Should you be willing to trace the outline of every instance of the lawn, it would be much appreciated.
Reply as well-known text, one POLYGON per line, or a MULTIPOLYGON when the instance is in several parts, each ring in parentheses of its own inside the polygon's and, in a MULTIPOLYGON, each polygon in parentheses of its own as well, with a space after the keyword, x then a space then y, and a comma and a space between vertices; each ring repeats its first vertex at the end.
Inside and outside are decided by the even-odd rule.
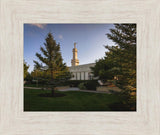
POLYGON ((50 93, 49 89, 48 91, 32 89, 24 89, 24 111, 109 111, 111 110, 109 106, 109 105, 114 103, 119 102, 119 97, 115 94, 109 94, 97 93, 83 92, 77 91, 73 91, 61 92, 57 91, 55 92, 59 94, 63 94, 66 96, 58 97, 43 97, 39 95, 45 93, 50 93))
POLYGON ((46 85, 40 84, 36 85, 38 84, 24 84, 24 87, 44 87, 46 85))

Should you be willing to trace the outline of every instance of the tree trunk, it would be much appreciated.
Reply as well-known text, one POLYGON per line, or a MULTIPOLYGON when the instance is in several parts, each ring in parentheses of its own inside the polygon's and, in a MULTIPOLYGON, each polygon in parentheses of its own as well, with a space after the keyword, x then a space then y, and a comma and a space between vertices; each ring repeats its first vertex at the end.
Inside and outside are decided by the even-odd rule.
POLYGON ((56 95, 55 94, 53 86, 51 90, 52 92, 52 96, 56 95))

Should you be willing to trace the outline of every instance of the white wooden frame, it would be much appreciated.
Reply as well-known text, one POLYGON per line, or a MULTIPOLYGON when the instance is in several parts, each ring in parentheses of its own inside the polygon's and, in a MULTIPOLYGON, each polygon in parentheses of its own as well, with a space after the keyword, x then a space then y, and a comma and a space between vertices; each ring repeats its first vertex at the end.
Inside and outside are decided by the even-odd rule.
POLYGON ((160 56, 160 0, 99 0, 95 1, 89 0, 33 0, 1 0, 0 3, 0 135, 63 135, 61 134, 69 135, 160 135, 160 64, 159 60, 160 56), (23 112, 23 23, 125 23, 137 23, 137 101, 137 112, 23 112))

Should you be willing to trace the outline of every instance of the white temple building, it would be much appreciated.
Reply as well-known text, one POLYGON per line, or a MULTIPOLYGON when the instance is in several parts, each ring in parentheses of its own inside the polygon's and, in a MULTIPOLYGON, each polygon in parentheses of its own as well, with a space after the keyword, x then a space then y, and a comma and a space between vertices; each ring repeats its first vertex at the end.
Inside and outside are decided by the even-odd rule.
POLYGON ((74 43, 73 54, 73 59, 71 61, 71 67, 69 67, 69 69, 73 76, 72 76, 71 80, 90 80, 94 79, 93 77, 93 73, 92 75, 91 71, 90 67, 94 67, 95 65, 95 63, 86 64, 82 65, 79 65, 79 62, 77 54, 78 51, 76 47, 76 43, 74 43))

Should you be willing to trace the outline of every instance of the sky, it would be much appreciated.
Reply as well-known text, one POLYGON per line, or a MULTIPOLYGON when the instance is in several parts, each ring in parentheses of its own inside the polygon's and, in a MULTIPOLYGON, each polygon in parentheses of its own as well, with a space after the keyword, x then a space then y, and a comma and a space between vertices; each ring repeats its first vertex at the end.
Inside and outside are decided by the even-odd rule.
POLYGON ((97 60, 104 57, 107 50, 104 46, 107 45, 115 45, 112 41, 107 38, 106 34, 109 33, 111 28, 115 28, 113 24, 24 24, 24 60, 29 66, 29 72, 33 71, 34 67, 34 63, 33 60, 37 60, 39 59, 35 56, 36 52, 41 53, 40 48, 41 46, 44 47, 45 39, 48 33, 50 32, 54 35, 53 36, 57 43, 60 43, 61 52, 63 60, 63 62, 65 62, 67 66, 71 66, 71 60, 73 56, 72 50, 74 47, 74 42, 78 43, 77 44, 76 46, 78 50, 78 53, 79 65, 91 63, 93 63, 97 60))

